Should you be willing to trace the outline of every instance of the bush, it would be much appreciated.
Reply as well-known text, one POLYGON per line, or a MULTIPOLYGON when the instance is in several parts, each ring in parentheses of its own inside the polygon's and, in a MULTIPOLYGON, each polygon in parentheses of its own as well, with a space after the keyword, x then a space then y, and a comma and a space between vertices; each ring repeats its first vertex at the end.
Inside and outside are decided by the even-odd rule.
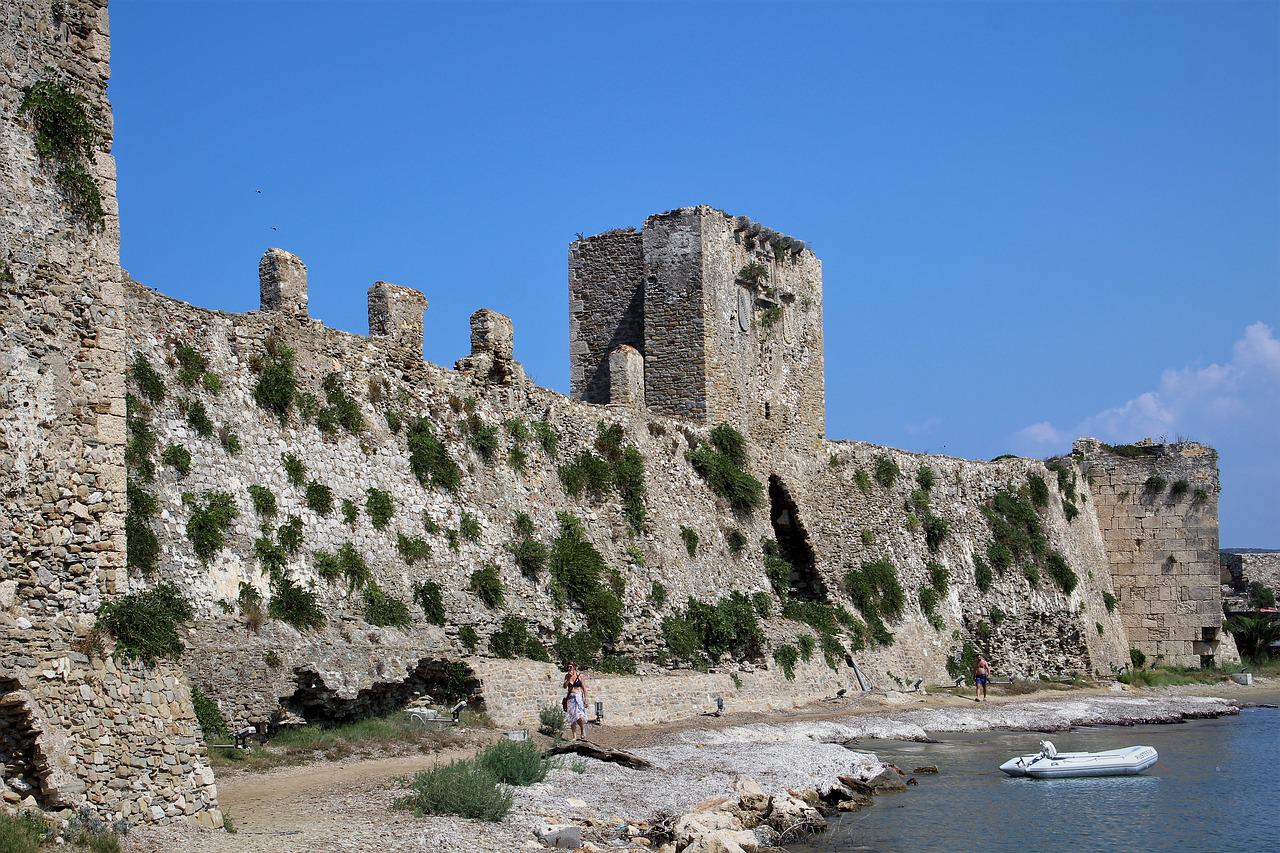
POLYGON ((585 613, 589 630, 603 643, 613 643, 620 636, 622 625, 622 601, 602 583, 607 568, 603 557, 586 536, 580 520, 566 513, 557 513, 561 529, 551 548, 549 571, 552 581, 565 591, 569 599, 585 613))
POLYGON ((293 515, 289 515, 285 523, 277 529, 277 541, 291 553, 296 553, 302 543, 303 523, 300 517, 293 515))
POLYGON ((696 531, 686 526, 680 526, 680 535, 688 553, 691 558, 696 557, 699 541, 699 537, 696 531))
POLYGON ((390 494, 374 487, 369 487, 366 493, 366 511, 375 530, 383 530, 393 515, 395 510, 394 501, 390 494))
POLYGON ((986 561, 980 555, 975 555, 974 559, 975 581, 977 588, 982 593, 988 592, 992 585, 994 580, 992 570, 986 561))
POLYGON ((254 549, 255 555, 261 563, 267 575, 273 578, 283 573, 287 565, 288 553, 287 549, 273 541, 269 537, 265 536, 255 540, 254 549))
POLYGON ((219 442, 227 453, 231 455, 235 455, 241 451, 242 447, 240 440, 237 434, 224 425, 218 429, 219 442))
POLYGON ((773 605, 772 597, 767 593, 759 591, 752 594, 751 599, 753 607, 760 618, 768 618, 772 615, 773 605))
POLYGON ((816 641, 813 635, 805 633, 797 638, 797 646, 800 659, 806 662, 810 661, 816 646, 816 641))
POLYGON ((623 450, 620 457, 613 464, 613 482, 621 500, 624 514, 632 530, 636 532, 641 531, 647 515, 645 473, 643 457, 634 445, 627 445, 623 450))
POLYGON ((764 498, 764 489, 762 484, 743 470, 746 460, 746 440, 738 431, 726 424, 719 424, 710 431, 711 446, 700 446, 692 452, 691 460, 695 471, 705 480, 712 491, 726 501, 735 512, 748 513, 762 505, 764 498))
POLYGON ((402 600, 382 590, 376 582, 368 581, 363 590, 364 610, 364 620, 370 624, 382 627, 406 628, 412 623, 408 607, 402 600))
POLYGON ((126 398, 126 423, 128 435, 125 453, 125 461, 128 472, 137 474, 137 479, 143 482, 151 482, 155 476, 155 471, 151 456, 156 446, 156 437, 140 408, 131 395, 126 398))
POLYGON ((260 517, 265 519, 274 517, 277 512, 277 499, 271 490, 261 485, 253 484, 247 487, 255 513, 260 517))
POLYGON ((1039 585, 1040 577, 1039 567, 1032 563, 1027 563, 1022 566, 1023 575, 1032 587, 1036 587, 1039 585))
POLYGON ((949 523, 931 512, 925 512, 923 523, 927 548, 932 552, 937 552, 940 548, 949 531, 949 523))
POLYGON ((127 595, 103 605, 99 611, 98 624, 116 638, 116 655, 124 659, 138 659, 150 665, 163 658, 177 660, 185 649, 178 635, 178 626, 192 618, 194 611, 175 586, 169 583, 162 583, 150 590, 127 595))
POLYGON ((737 659, 761 657, 764 640, 752 602, 742 593, 735 591, 712 606, 691 597, 683 614, 676 614, 663 621, 662 630, 669 650, 675 658, 697 662, 701 660, 704 652, 716 661, 727 653, 737 659))
POLYGON ((560 634, 554 645, 556 654, 562 665, 566 664, 571 661, 577 663, 580 668, 592 668, 601 651, 601 644, 599 639, 588 630, 581 630, 569 635, 560 634))
POLYGON ((287 453, 282 456, 282 462, 288 481, 295 486, 303 486, 306 481, 306 468, 304 463, 295 455, 291 453, 287 453))
POLYGON ((503 606, 505 599, 505 590, 504 585, 495 567, 491 566, 486 566, 473 572, 470 578, 469 588, 486 605, 494 608, 503 606))
POLYGON ((301 631, 321 628, 326 620, 319 605, 317 595, 311 590, 297 584, 286 575, 282 575, 272 581, 272 597, 268 606, 268 615, 272 618, 278 619, 301 631))
POLYGON ((1227 620, 1225 627, 1232 635, 1242 657, 1255 664, 1264 663, 1269 657, 1270 644, 1280 640, 1280 620, 1266 614, 1252 616, 1240 615, 1227 620))
POLYGON ((216 703, 196 687, 192 685, 191 692, 192 702, 198 723, 205 741, 218 740, 223 741, 230 740, 231 736, 225 719, 216 703))
POLYGON ((539 711, 540 733, 554 737, 564 730, 566 722, 566 717, 563 707, 553 704, 545 706, 539 711))
POLYGON ((523 655, 530 639, 526 623, 517 616, 506 616, 499 627, 489 638, 490 651, 497 657, 508 659, 513 659, 523 655))
POLYGON ((312 480, 305 487, 305 501, 308 507, 319 515, 328 517, 333 508, 333 497, 332 490, 328 486, 312 480))
POLYGON ((932 587, 921 587, 918 592, 918 597, 920 608, 927 618, 931 625, 940 630, 943 624, 941 618, 937 613, 937 609, 940 599, 939 593, 932 587))
POLYGON ((930 584, 933 589, 940 595, 946 595, 949 584, 949 572, 945 567, 938 563, 934 562, 930 562, 927 566, 930 584))
POLYGON ((359 508, 357 504, 349 498, 345 498, 341 500, 340 509, 344 521, 349 527, 354 527, 359 517, 359 508))
POLYGON ((1169 495, 1172 500, 1178 500, 1189 491, 1190 485, 1186 479, 1179 479, 1173 483, 1170 487, 1169 495))
POLYGON ((541 448, 546 455, 554 458, 558 452, 559 439, 554 430, 548 422, 540 420, 531 423, 532 431, 536 437, 541 448))
POLYGON ((479 521, 473 514, 464 510, 460 515, 459 527, 458 529, 461 536, 466 540, 470 542, 477 542, 480 540, 482 531, 479 521))
POLYGON ((853 478, 856 486, 865 494, 870 491, 871 483, 870 478, 864 469, 859 468, 854 471, 853 478))
POLYGON ((537 578, 545 566, 549 552, 548 547, 543 543, 531 538, 523 538, 514 543, 511 547, 515 563, 523 575, 530 578, 537 578))
POLYGON ((14 815, 0 812, 0 849, 9 853, 40 853, 45 841, 53 835, 53 829, 35 811, 24 811, 14 815))
POLYGON ((1131 663, 1134 669, 1143 669, 1146 664, 1146 655, 1139 649, 1135 648, 1131 648, 1129 653, 1131 663))
POLYGON ((667 600, 668 592, 664 584, 657 580, 652 581, 650 591, 648 595, 648 601, 656 608, 660 609, 667 600))
POLYGON ((1152 475, 1145 481, 1144 486, 1145 491, 1149 494, 1154 495, 1164 490, 1168 482, 1161 475, 1152 475))
POLYGON ((319 410, 316 416, 316 425, 321 431, 331 435, 341 428, 350 434, 360 433, 365 427, 365 421, 359 405, 346 391, 342 378, 337 374, 331 372, 324 377, 321 384, 326 400, 326 405, 319 410))
POLYGON ((1117 604, 1117 599, 1110 591, 1103 591, 1102 596, 1103 602, 1106 610, 1109 614, 1115 611, 1117 604))
POLYGON ((199 400, 188 400, 183 402, 182 406, 185 410, 187 422, 197 434, 203 437, 211 437, 215 429, 214 424, 210 418, 204 404, 199 400))
POLYGON ((726 533, 726 543, 731 553, 735 556, 739 556, 744 550, 748 540, 739 528, 731 528, 726 533))
POLYGON ((100 190, 95 178, 85 166, 85 160, 93 158, 99 136, 84 98, 64 84, 46 80, 40 80, 25 87, 17 112, 31 117, 35 130, 35 147, 41 161, 52 167, 53 178, 69 208, 92 228, 102 228, 105 214, 100 190))
POLYGON ((460 627, 458 634, 459 640, 469 653, 474 653, 476 649, 478 638, 476 632, 470 625, 460 627))
POLYGON ((275 414, 281 424, 286 423, 295 398, 297 382, 294 373, 294 351, 273 336, 267 339, 267 353, 262 370, 253 390, 253 397, 256 404, 275 414))
POLYGON ((785 679, 789 681, 794 680, 794 672, 795 666, 799 658, 799 654, 796 648, 790 644, 785 643, 776 647, 773 654, 774 659, 782 669, 785 679))
POLYGON ((426 560, 430 558, 432 551, 430 546, 423 537, 407 536, 401 533, 397 533, 397 549, 400 555, 407 563, 411 565, 420 560, 426 560))
POLYGON ((314 556, 314 567, 318 575, 327 581, 332 582, 341 578, 346 580, 349 592, 363 587, 370 583, 372 575, 367 563, 351 541, 347 541, 334 552, 316 552, 314 556))
POLYGON ((873 471, 873 476, 877 483, 886 489, 892 487, 901 474, 901 470, 894 459, 887 455, 882 455, 876 461, 873 471))
POLYGON ((428 580, 414 586, 413 594, 415 600, 423 611, 427 622, 431 624, 440 625, 445 624, 445 613, 441 586, 434 581, 428 580))
POLYGON ((1044 479, 1041 475, 1033 473, 1028 475, 1029 490, 1029 494, 1031 502, 1036 508, 1043 509, 1048 506, 1049 491, 1044 479))
POLYGON ((494 822, 502 820, 512 808, 512 795, 500 788, 492 775, 477 763, 470 761, 456 761, 448 764, 439 764, 415 775, 409 795, 397 802, 398 807, 411 809, 420 814, 429 815, 456 815, 466 818, 494 822))
POLYGON ((180 475, 185 476, 190 472, 191 464, 191 454, 186 448, 178 444, 171 443, 164 449, 161 459, 162 463, 172 466, 180 475))
POLYGON ((777 542, 770 539, 762 539, 763 558, 766 577, 775 593, 784 601, 789 597, 793 567, 791 563, 781 556, 777 542))
POLYGON ((919 486, 926 492, 930 491, 935 484, 937 479, 936 473, 931 467, 926 465, 921 467, 917 473, 916 479, 919 486))
POLYGON ((163 379, 160 375, 151 365, 144 355, 138 353, 135 357, 132 365, 131 372, 136 386, 144 398, 155 405, 161 403, 165 397, 165 388, 163 379))
POLYGON ((1078 577, 1059 553, 1055 551, 1050 553, 1045 559, 1047 573, 1062 590, 1065 594, 1069 594, 1078 586, 1078 577))
POLYGON ((601 500, 612 486, 612 472, 608 463, 600 457, 589 451, 582 451, 571 461, 558 467, 557 472, 567 495, 575 499, 581 498, 585 491, 593 500, 601 500))
POLYGON ((204 494, 203 503, 192 499, 193 509, 186 526, 186 532, 197 557, 204 563, 208 563, 225 544, 225 537, 238 513, 233 496, 228 493, 215 491, 204 494))
POLYGON ((408 433, 408 443, 411 471, 423 487, 439 488, 455 494, 461 486, 461 472, 458 466, 449 456, 447 450, 431 429, 430 423, 424 418, 417 418, 411 423, 408 433))
POLYGON ((1259 581, 1254 581, 1249 584, 1248 589, 1249 597, 1255 608, 1274 608, 1276 605, 1276 600, 1275 593, 1269 588, 1259 581))

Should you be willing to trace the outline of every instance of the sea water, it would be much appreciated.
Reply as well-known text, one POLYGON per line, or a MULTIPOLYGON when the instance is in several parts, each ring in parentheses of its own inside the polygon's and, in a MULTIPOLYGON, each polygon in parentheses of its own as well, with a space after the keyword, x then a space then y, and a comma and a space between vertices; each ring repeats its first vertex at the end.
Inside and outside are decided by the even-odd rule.
POLYGON ((855 748, 872 752, 908 772, 921 765, 937 765, 939 775, 914 774, 919 782, 903 793, 878 796, 870 808, 833 819, 830 830, 805 846, 787 845, 793 853, 948 851, 1185 851, 1191 853, 1218 851, 1280 851, 1280 710, 1254 707, 1235 716, 1170 725, 1086 728, 1051 734, 996 732, 939 735, 940 743, 928 744, 870 739, 860 740, 855 748), (1142 776, 1051 780, 1018 779, 1005 776, 997 766, 1014 755, 1037 752, 1039 739, 1051 739, 1059 751, 1099 751, 1134 745, 1152 745, 1159 753, 1159 762, 1142 776))

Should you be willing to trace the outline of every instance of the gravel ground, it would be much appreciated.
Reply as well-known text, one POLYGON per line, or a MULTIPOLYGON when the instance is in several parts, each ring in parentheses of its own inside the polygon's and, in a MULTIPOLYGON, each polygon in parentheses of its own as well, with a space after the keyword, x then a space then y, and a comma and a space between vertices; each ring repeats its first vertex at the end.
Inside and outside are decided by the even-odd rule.
POLYGON ((409 758, 341 765, 317 765, 223 779, 224 803, 240 827, 236 835, 184 826, 135 829, 125 847, 132 853, 287 853, 355 853, 361 851, 447 851, 451 853, 484 853, 536 846, 532 833, 543 825, 594 819, 616 824, 683 812, 702 799, 731 793, 734 776, 746 772, 767 791, 805 787, 825 790, 841 773, 872 773, 881 765, 874 755, 841 745, 866 736, 927 741, 931 733, 1001 729, 1042 732, 1060 731, 1075 726, 1163 723, 1237 713, 1236 703, 1212 697, 1150 694, 1139 696, 1081 696, 1047 700, 877 711, 827 718, 676 729, 645 738, 646 745, 631 750, 655 764, 655 770, 641 771, 568 755, 542 784, 516 789, 513 813, 497 825, 444 817, 420 817, 390 807, 404 792, 409 758))

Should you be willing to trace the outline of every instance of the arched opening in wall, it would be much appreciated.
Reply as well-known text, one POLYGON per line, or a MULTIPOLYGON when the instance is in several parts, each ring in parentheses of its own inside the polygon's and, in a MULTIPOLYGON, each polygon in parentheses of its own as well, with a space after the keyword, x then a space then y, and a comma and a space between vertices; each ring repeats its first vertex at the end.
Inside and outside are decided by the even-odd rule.
POLYGON ((484 711, 481 683, 469 666, 460 662, 435 659, 422 659, 403 680, 376 683, 360 691, 352 698, 340 697, 335 689, 328 687, 319 673, 301 669, 297 673, 297 691, 283 703, 287 710, 305 719, 309 724, 336 725, 388 714, 414 702, 450 705, 465 698, 472 710, 484 711))
POLYGON ((770 515, 772 526, 780 555, 791 565, 790 589, 791 597, 812 600, 825 601, 828 597, 827 589, 817 572, 815 556, 809 537, 801 522, 798 509, 783 481, 776 475, 771 475, 769 481, 770 515))
POLYGON ((48 808, 52 805, 49 794, 41 786, 41 779, 48 776, 44 761, 36 745, 39 733, 27 702, 29 698, 15 679, 0 679, 0 763, 8 788, 22 798, 31 795, 42 808, 48 808))

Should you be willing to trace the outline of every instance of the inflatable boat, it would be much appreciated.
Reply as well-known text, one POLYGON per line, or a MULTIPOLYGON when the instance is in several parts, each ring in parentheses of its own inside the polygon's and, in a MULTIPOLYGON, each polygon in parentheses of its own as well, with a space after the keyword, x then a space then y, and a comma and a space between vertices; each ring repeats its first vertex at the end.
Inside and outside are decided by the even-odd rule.
POLYGON ((1154 748, 1147 746, 1136 746, 1100 752, 1080 752, 1066 753, 1058 752, 1051 741, 1042 741, 1039 753, 1012 758, 1000 766, 1001 771, 1011 776, 1047 779, 1141 774, 1157 762, 1158 754, 1154 748))

